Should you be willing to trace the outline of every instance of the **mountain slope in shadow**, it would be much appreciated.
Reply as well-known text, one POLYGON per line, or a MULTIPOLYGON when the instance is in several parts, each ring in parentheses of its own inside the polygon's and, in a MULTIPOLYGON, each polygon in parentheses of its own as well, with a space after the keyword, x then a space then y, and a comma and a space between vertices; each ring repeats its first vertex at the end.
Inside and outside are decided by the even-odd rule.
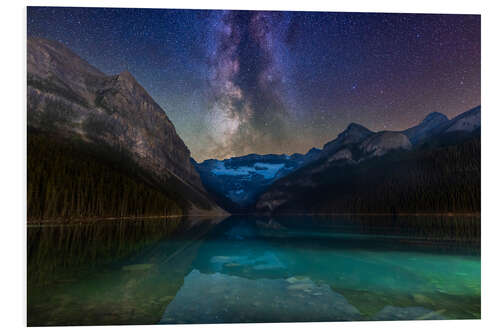
POLYGON ((191 163, 189 151, 165 113, 128 71, 109 77, 86 62, 60 43, 38 38, 29 37, 27 47, 27 58, 28 85, 27 89, 28 111, 28 219, 39 219, 102 216, 132 216, 208 214, 226 214, 211 198, 202 184, 198 173, 191 163))

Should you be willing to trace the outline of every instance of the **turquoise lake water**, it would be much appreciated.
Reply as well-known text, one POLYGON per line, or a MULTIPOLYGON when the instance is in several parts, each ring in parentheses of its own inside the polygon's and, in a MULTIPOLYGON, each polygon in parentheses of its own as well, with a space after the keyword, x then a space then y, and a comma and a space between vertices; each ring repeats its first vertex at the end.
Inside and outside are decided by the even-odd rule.
POLYGON ((29 326, 70 325, 216 323, 382 320, 467 319, 480 318, 480 217, 338 217, 286 216, 275 218, 232 216, 223 221, 139 220, 98 222, 74 225, 28 226, 28 322, 29 326))

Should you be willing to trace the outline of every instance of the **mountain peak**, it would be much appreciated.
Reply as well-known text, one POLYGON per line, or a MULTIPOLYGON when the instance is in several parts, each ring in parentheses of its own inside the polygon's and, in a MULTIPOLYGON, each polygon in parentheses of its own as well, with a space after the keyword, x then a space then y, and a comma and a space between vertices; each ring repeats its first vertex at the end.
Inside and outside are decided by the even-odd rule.
POLYGON ((368 132, 368 129, 361 125, 357 123, 353 122, 351 122, 347 127, 345 131, 358 130, 367 130, 368 132))
POLYGON ((352 122, 354 123, 350 123, 344 131, 340 133, 336 139, 325 144, 323 150, 329 151, 337 148, 342 145, 352 143, 360 142, 368 136, 374 133, 362 125, 352 122))
POLYGON ((428 137, 432 135, 438 128, 449 121, 448 117, 442 113, 436 112, 432 112, 425 117, 419 124, 406 130, 402 131, 410 140, 411 144, 415 144, 424 140, 428 137))
POLYGON ((60 42, 38 37, 29 36, 27 39, 27 54, 28 72, 34 72, 38 75, 47 75, 47 73, 54 73, 58 71, 64 70, 69 77, 77 76, 83 73, 84 75, 105 76, 102 72, 77 55, 64 44, 60 42), (76 73, 72 76, 70 75, 76 73))
POLYGON ((135 80, 135 79, 131 73, 127 70, 122 71, 119 75, 119 77, 120 77, 124 79, 131 80, 135 80))
POLYGON ((352 122, 347 127, 344 131, 339 134, 338 138, 342 139, 351 138, 363 138, 368 135, 374 133, 365 127, 359 124, 352 122))
POLYGON ((449 120, 447 116, 441 113, 437 112, 432 112, 425 117, 421 123, 427 123, 433 121, 445 121, 449 120))
POLYGON ((28 37, 27 42, 27 67, 28 81, 32 84, 42 84, 50 82, 46 89, 51 89, 58 92, 64 91, 67 96, 71 96, 80 103, 91 94, 87 88, 86 82, 91 81, 100 80, 106 75, 71 51, 65 44, 47 39, 35 37, 28 37))
POLYGON ((124 70, 119 74, 117 75, 117 79, 131 86, 140 86, 140 85, 135 78, 128 70, 124 70))

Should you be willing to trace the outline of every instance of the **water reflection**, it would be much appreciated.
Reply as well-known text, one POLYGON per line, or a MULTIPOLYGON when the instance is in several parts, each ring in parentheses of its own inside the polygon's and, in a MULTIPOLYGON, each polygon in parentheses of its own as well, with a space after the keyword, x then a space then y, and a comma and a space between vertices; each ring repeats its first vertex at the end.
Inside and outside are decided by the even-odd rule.
POLYGON ((335 292, 326 284, 318 284, 307 278, 293 280, 258 278, 260 279, 249 279, 220 273, 204 274, 195 269, 186 277, 185 282, 173 301, 168 306, 160 323, 220 323, 313 321, 334 321, 359 320, 363 318, 358 310, 353 306, 341 295, 335 292))
POLYGON ((396 219, 384 217, 317 217, 291 216, 276 218, 233 216, 223 221, 183 221, 179 220, 106 222, 75 226, 28 227, 28 321, 30 325, 72 325, 303 321, 378 320, 471 318, 480 318, 480 221, 478 217, 400 217, 396 219))
POLYGON ((101 221, 87 224, 35 227, 28 227, 28 326, 66 325, 145 324, 150 324, 158 321, 167 305, 173 298, 183 283, 184 276, 190 272, 192 260, 196 257, 201 237, 219 220, 195 220, 167 219, 169 220, 101 221))

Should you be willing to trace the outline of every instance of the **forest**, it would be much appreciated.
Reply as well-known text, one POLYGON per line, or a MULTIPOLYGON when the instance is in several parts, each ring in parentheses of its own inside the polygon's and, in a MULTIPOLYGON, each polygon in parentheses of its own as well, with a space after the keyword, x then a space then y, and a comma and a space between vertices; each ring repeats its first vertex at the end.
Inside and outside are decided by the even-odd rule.
MULTIPOLYGON (((360 214, 366 213, 385 214, 462 213, 476 213, 480 211, 481 185, 480 167, 481 161, 480 136, 476 134, 459 143, 449 145, 449 138, 443 137, 439 143, 428 144, 411 151, 400 151, 364 161, 356 165, 348 164, 333 165, 322 172, 312 176, 312 180, 319 185, 309 189, 302 187, 293 188, 287 187, 286 191, 293 193, 293 198, 277 210, 276 214, 290 214, 303 212, 325 214, 345 213, 360 214)), ((302 169, 287 177, 302 177, 302 169)), ((280 181, 274 187, 280 189, 280 181)))
POLYGON ((76 139, 63 138, 31 129, 28 132, 27 153, 27 207, 28 221, 37 220, 99 217, 100 218, 181 215, 187 209, 186 204, 176 192, 175 187, 156 183, 126 156, 106 148, 88 144, 76 139))

